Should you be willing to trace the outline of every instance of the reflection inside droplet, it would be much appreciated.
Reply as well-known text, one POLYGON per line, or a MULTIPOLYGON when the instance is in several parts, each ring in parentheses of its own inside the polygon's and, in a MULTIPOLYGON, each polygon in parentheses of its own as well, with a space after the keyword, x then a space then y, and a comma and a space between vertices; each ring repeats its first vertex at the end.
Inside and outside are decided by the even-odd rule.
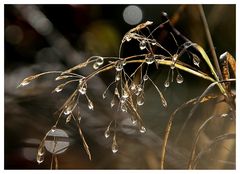
POLYGON ((48 151, 53 154, 59 154, 65 152, 69 146, 69 137, 67 133, 64 130, 60 129, 56 129, 53 133, 51 130, 48 134, 47 139, 45 141, 45 146, 47 150, 48 151))

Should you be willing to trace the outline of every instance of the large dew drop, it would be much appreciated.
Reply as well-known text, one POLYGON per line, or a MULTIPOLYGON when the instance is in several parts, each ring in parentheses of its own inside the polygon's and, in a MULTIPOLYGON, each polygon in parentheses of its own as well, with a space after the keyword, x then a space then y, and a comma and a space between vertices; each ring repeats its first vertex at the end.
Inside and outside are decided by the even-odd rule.
POLYGON ((194 53, 193 58, 193 64, 199 67, 200 62, 200 58, 196 55, 194 53))
POLYGON ((99 55, 95 63, 99 66, 103 64, 104 62, 104 58, 100 56, 99 55))
POLYGON ((178 74, 176 78, 176 82, 180 84, 183 83, 184 80, 181 74, 178 74))
POLYGON ((114 91, 114 94, 118 96, 119 96, 119 92, 117 86, 114 91))
POLYGON ((88 108, 91 110, 95 109, 94 108, 94 106, 91 100, 90 99, 86 99, 88 100, 88 108))
POLYGON ((110 128, 108 126, 104 133, 105 138, 108 138, 110 135, 110 128))
POLYGON ((132 118, 132 124, 135 125, 137 124, 137 120, 134 118, 132 118))
POLYGON ((44 156, 42 155, 37 155, 37 163, 40 164, 44 161, 44 156))
POLYGON ((151 43, 153 46, 157 44, 157 43, 156 39, 152 39, 151 43))
POLYGON ((118 145, 116 141, 116 137, 115 134, 113 138, 112 149, 113 154, 114 153, 118 152, 118 145))
POLYGON ((150 54, 149 54, 145 56, 145 60, 147 64, 152 64, 154 61, 154 55, 150 54))
POLYGON ((146 132, 146 128, 143 126, 141 126, 139 131, 141 132, 139 133, 145 133, 146 132))
POLYGON ((66 84, 60 84, 62 85, 58 85, 54 90, 56 92, 61 92, 63 89, 65 85, 66 84))
POLYGON ((143 77, 143 80, 146 81, 150 78, 149 77, 146 73, 143 77))
POLYGON ((93 69, 97 70, 97 68, 98 70, 100 66, 96 61, 93 65, 93 69))
POLYGON ((142 106, 144 103, 144 99, 143 95, 139 95, 138 97, 137 95, 137 104, 138 106, 142 106))
POLYGON ((115 67, 116 71, 122 71, 123 67, 123 60, 119 60, 116 64, 115 67))
POLYGON ((111 109, 115 104, 115 102, 114 97, 111 101, 110 106, 111 104, 111 109))
POLYGON ((121 76, 121 73, 120 72, 116 73, 115 80, 115 81, 119 81, 121 76))
POLYGON ((121 108, 122 112, 127 112, 127 106, 125 104, 121 104, 121 108))
POLYGON ((144 50, 146 47, 146 42, 144 40, 140 42, 139 45, 140 50, 144 50))
POLYGON ((175 62, 172 62, 170 66, 170 67, 172 70, 175 69, 175 62))
POLYGON ((51 130, 51 132, 55 132, 56 130, 56 126, 54 125, 51 130))
POLYGON ((136 90, 136 86, 135 83, 132 83, 130 87, 131 91, 135 91, 136 90))
POLYGON ((122 97, 125 99, 127 99, 129 96, 128 92, 125 90, 124 89, 122 97))
POLYGON ((102 94, 102 98, 105 99, 106 97, 106 91, 102 94))
POLYGON ((86 95, 87 86, 86 82, 83 81, 79 83, 79 92, 84 95, 85 93, 86 95))
POLYGON ((167 79, 164 84, 164 85, 167 89, 170 85, 169 79, 167 79))
POLYGON ((68 115, 66 119, 66 123, 69 123, 71 121, 72 115, 68 115))
POLYGON ((43 146, 39 148, 38 151, 37 155, 42 156, 45 154, 45 150, 44 146, 43 146))
POLYGON ((69 106, 67 107, 66 108, 64 111, 65 116, 66 115, 70 115, 68 114, 72 113, 72 106, 69 106))
POLYGON ((128 42, 131 41, 132 38, 129 34, 125 36, 125 40, 128 42))

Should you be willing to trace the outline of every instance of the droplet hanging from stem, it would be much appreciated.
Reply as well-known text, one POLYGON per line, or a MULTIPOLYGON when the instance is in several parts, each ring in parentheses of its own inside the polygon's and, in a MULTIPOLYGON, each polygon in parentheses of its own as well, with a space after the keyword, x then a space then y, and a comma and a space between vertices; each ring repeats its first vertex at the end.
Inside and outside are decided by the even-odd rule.
POLYGON ((108 126, 104 133, 105 138, 108 138, 110 135, 110 129, 112 122, 113 121, 111 121, 108 126))
POLYGON ((116 139, 116 133, 114 132, 113 140, 112 145, 112 151, 113 153, 117 153, 118 151, 118 145, 116 139))
POLYGON ((182 75, 177 71, 178 73, 176 78, 176 82, 179 84, 183 83, 184 80, 182 75))
POLYGON ((142 50, 146 49, 146 43, 143 39, 141 42, 140 40, 139 46, 140 50, 142 50))

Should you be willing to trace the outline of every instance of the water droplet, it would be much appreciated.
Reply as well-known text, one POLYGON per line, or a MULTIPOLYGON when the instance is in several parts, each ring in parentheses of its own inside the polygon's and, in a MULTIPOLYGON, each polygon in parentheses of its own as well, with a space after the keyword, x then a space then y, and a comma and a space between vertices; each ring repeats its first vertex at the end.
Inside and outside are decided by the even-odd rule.
POLYGON ((117 62, 115 66, 116 71, 122 71, 123 67, 123 62, 124 61, 121 60, 117 61, 117 62))
POLYGON ((137 120, 133 118, 132 119, 132 124, 135 125, 137 124, 137 120))
POLYGON ((115 81, 119 81, 121 76, 121 73, 120 72, 116 73, 115 80, 115 81))
POLYGON ((99 55, 95 63, 99 66, 101 66, 104 62, 104 58, 100 56, 99 55))
POLYGON ((136 86, 135 83, 132 83, 130 87, 131 90, 134 91, 136 90, 136 86))
POLYGON ((69 115, 74 110, 77 105, 77 97, 78 99, 77 95, 78 96, 76 92, 69 100, 69 102, 65 105, 64 110, 65 108, 64 113, 65 115, 69 115))
POLYGON ((122 97, 125 99, 127 99, 129 96, 128 92, 125 90, 124 89, 122 97))
POLYGON ((86 82, 82 81, 83 82, 79 82, 79 92, 84 95, 85 93, 86 95, 87 86, 86 82))
POLYGON ((111 109, 115 104, 115 102, 114 97, 111 101, 110 106, 111 104, 111 109))
POLYGON ((118 152, 118 143, 117 145, 115 134, 113 138, 112 149, 113 154, 114 153, 118 152))
POLYGON ((66 123, 69 123, 72 117, 72 115, 68 115, 66 119, 66 123))
POLYGON ((135 94, 137 97, 140 93, 140 91, 136 90, 135 94))
POLYGON ((126 99, 122 97, 120 99, 120 103, 125 103, 126 99))
POLYGON ((97 70, 100 66, 96 61, 93 65, 93 69, 97 70))
POLYGON ((124 58, 122 61, 123 66, 125 66, 127 62, 126 61, 124 58))
POLYGON ((122 105, 121 103, 121 108, 122 112, 127 112, 127 106, 123 103, 122 105))
POLYGON ((154 55, 150 54, 148 54, 145 56, 145 60, 147 64, 152 64, 154 61, 154 55))
POLYGON ((105 138, 108 138, 110 135, 110 128, 109 127, 105 130, 104 134, 105 138))
POLYGON ((143 126, 141 126, 139 131, 141 132, 139 133, 145 133, 146 132, 146 128, 143 126))
POLYGON ((143 77, 143 80, 146 81, 147 81, 149 77, 146 73, 143 77))
POLYGON ((56 129, 56 131, 54 132, 49 132, 48 136, 46 138, 44 145, 47 151, 53 154, 59 154, 65 152, 70 144, 69 137, 67 133, 61 129, 56 129))
POLYGON ((144 96, 143 95, 139 95, 138 97, 137 95, 137 104, 138 106, 142 106, 144 103, 144 96))
POLYGON ((56 92, 61 92, 63 89, 65 85, 66 84, 60 84, 62 85, 58 85, 54 90, 56 92))
POLYGON ((56 130, 56 126, 54 125, 51 130, 51 132, 55 132, 56 130))
POLYGON ((172 70, 175 69, 175 63, 173 61, 170 66, 170 67, 172 70))
POLYGON ((115 95, 119 96, 119 92, 117 87, 116 86, 114 93, 115 95))
POLYGON ((137 89, 139 92, 143 91, 143 89, 141 84, 140 83, 137 87, 137 89))
POLYGON ((143 41, 140 41, 139 46, 140 50, 144 50, 146 47, 146 43, 143 39, 143 41))
POLYGON ((42 155, 37 155, 37 163, 40 164, 44 161, 44 156, 42 155))
POLYGON ((227 117, 229 115, 227 113, 223 113, 223 115, 222 113, 220 117, 227 117))
POLYGON ((45 154, 45 150, 44 146, 43 146, 39 148, 38 151, 37 155, 42 156, 45 154))
POLYGON ((200 61, 200 59, 197 55, 193 54, 193 64, 199 67, 200 61))
POLYGON ((89 98, 88 100, 88 108, 91 110, 95 109, 94 108, 94 106, 91 100, 89 98))
POLYGON ((183 44, 185 49, 189 48, 190 46, 194 45, 192 42, 188 41, 183 44))
POLYGON ((151 43, 152 45, 156 45, 157 43, 156 39, 152 39, 151 43))
POLYGON ((125 38, 127 42, 131 41, 132 38, 129 34, 125 36, 125 38))
POLYGON ((70 115, 68 114, 72 113, 72 108, 73 107, 70 106, 66 107, 66 108, 64 112, 65 115, 70 115))
POLYGON ((181 74, 178 73, 177 77, 176 78, 177 83, 181 84, 181 82, 182 84, 184 80, 181 74))
POLYGON ((102 94, 102 98, 105 99, 106 97, 106 91, 102 94))
POLYGON ((172 61, 175 63, 177 61, 178 55, 176 54, 174 54, 172 58, 172 61))
POLYGON ((164 84, 164 85, 167 89, 170 85, 169 79, 167 79, 164 84))
POLYGON ((138 85, 137 85, 136 89, 137 87, 137 89, 135 93, 136 96, 140 95, 140 94, 143 89, 141 84, 140 84, 138 85))

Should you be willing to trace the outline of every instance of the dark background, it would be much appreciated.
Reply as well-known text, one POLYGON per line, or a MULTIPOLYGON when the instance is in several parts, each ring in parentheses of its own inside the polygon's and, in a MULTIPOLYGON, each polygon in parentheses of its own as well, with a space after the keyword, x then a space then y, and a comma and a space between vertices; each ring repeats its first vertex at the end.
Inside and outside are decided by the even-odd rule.
MULTIPOLYGON (((52 115, 61 105, 71 91, 71 87, 63 93, 57 94, 50 94, 54 87, 54 76, 50 75, 42 78, 25 88, 16 89, 17 85, 27 76, 37 73, 50 70, 63 70, 73 66, 93 55, 110 56, 117 56, 122 36, 134 26, 125 23, 122 15, 124 9, 129 5, 5 5, 4 37, 5 53, 4 61, 5 79, 5 102, 4 132, 5 138, 4 149, 5 169, 27 169, 50 168, 50 155, 47 156, 43 164, 39 165, 35 161, 36 150, 40 140, 50 128, 56 118, 52 115), (48 33, 48 25, 52 32, 48 33)), ((112 81, 113 74, 104 74, 92 81, 92 91, 89 95, 96 99, 96 109, 90 113, 85 107, 82 127, 91 150, 94 160, 89 161, 83 149, 82 143, 74 124, 66 125, 62 123, 62 129, 67 130, 71 140, 71 145, 67 151, 59 156, 59 167, 66 169, 139 169, 159 168, 159 157, 164 127, 168 116, 175 108, 188 99, 200 95, 209 83, 200 79, 184 73, 185 82, 180 86, 174 83, 167 91, 163 85, 168 69, 164 67, 157 72, 153 69, 150 70, 151 77, 164 93, 170 106, 165 110, 160 104, 152 86, 146 86, 145 104, 141 109, 147 131, 144 135, 137 133, 133 130, 126 130, 119 134, 118 140, 120 147, 118 154, 111 154, 111 140, 104 138, 103 133, 112 117, 116 115, 125 119, 124 115, 109 108, 110 97, 106 100, 101 100, 101 94, 108 83, 112 81)), ((235 57, 236 19, 236 5, 204 5, 205 11, 213 41, 218 57, 227 50, 235 57)), ((176 28, 186 37, 202 46, 210 57, 210 50, 208 46, 199 14, 196 5, 186 5, 175 24, 176 28)), ((152 29, 162 23, 161 12, 166 11, 170 18, 178 11, 181 5, 138 5, 143 13, 142 22, 149 20, 154 22, 152 29)), ((168 154, 167 167, 172 168, 184 168, 189 154, 188 146, 171 147, 168 154)), ((136 45, 130 43, 128 47, 124 45, 122 55, 133 55, 139 52, 136 45)), ((213 167, 203 162, 200 168, 235 168, 232 164, 213 167)), ((172 52, 176 51, 176 44, 172 43, 166 46, 172 52)), ((235 160, 235 152, 231 150, 230 160, 235 160)), ((176 121, 176 132, 179 125, 184 117, 176 121)), ((205 112, 209 106, 205 106, 200 112, 205 112)), ((189 138, 181 140, 191 142, 189 138)), ((82 106, 86 105, 83 100, 82 106)))

